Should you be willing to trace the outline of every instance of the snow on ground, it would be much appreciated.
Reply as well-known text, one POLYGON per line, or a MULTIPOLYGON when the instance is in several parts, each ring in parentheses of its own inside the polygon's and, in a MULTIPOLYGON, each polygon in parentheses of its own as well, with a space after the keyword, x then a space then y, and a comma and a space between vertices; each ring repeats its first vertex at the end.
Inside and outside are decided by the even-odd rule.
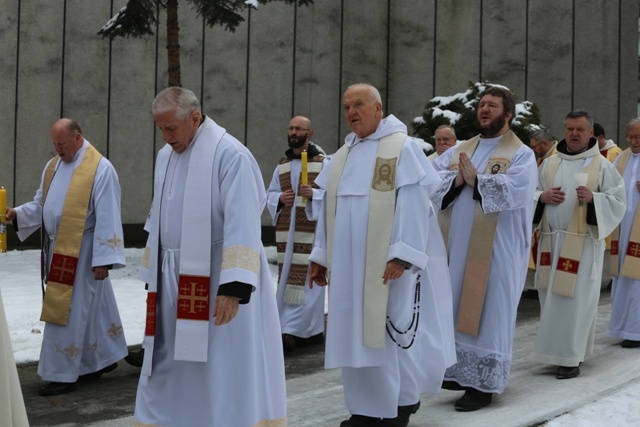
MULTIPOLYGON (((0 255, 0 290, 2 294, 14 352, 17 364, 38 361, 44 323, 39 320, 42 295, 40 287, 40 254, 38 250, 13 251, 0 255)), ((638 410, 640 399, 640 383, 632 384, 590 404, 548 422, 545 427, 597 427, 610 425, 617 426, 640 426, 640 410, 638 410)), ((110 273, 128 345, 140 344, 143 338, 145 301, 146 297, 144 286, 136 277, 142 254, 142 249, 126 249, 127 267, 110 273)), ((267 247, 267 253, 274 282, 277 280, 276 253, 274 247, 267 247)))

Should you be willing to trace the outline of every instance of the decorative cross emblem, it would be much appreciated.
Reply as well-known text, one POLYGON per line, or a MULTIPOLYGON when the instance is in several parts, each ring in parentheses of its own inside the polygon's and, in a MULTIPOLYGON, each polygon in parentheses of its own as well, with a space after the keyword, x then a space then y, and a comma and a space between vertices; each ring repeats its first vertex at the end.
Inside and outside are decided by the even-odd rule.
POLYGON ((562 269, 565 271, 569 271, 572 269, 573 265, 573 263, 569 260, 565 260, 562 265, 562 269))
POLYGON ((630 255, 636 257, 640 257, 640 244, 635 242, 629 242, 628 253, 630 255))
POLYGON ((207 309, 208 298, 207 291, 204 287, 204 285, 196 282, 185 282, 181 284, 180 291, 178 298, 178 302, 181 310, 185 311, 191 314, 197 313, 207 309))

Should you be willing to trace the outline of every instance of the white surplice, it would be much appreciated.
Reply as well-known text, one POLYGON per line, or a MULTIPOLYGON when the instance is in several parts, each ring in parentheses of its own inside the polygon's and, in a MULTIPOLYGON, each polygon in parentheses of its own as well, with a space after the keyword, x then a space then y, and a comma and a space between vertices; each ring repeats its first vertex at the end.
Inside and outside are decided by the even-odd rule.
POLYGON ((136 425, 169 427, 188 426, 261 427, 286 426, 286 398, 283 355, 277 309, 271 275, 261 239, 260 216, 265 204, 265 188, 258 165, 248 149, 209 118, 205 118, 197 136, 184 153, 177 153, 167 144, 157 156, 170 156, 166 170, 156 170, 154 203, 160 203, 159 230, 149 229, 150 234, 158 233, 161 242, 158 295, 158 309, 152 371, 150 376, 141 376, 138 387, 135 411, 136 425), (213 134, 223 134, 213 158, 213 171, 211 187, 212 213, 211 236, 201 236, 211 241, 210 310, 212 314, 219 285, 237 281, 251 285, 253 289, 249 303, 240 305, 236 317, 226 325, 216 326, 211 316, 208 332, 208 362, 191 362, 174 360, 177 308, 177 285, 180 262, 181 227, 185 189, 191 154, 195 145, 210 143, 213 134), (247 256, 245 268, 222 268, 223 252, 242 247, 247 256))
MULTIPOLYGON (((532 202, 536 183, 536 164, 533 152, 524 144, 517 150, 506 174, 484 174, 485 168, 501 137, 487 139, 481 138, 476 150, 471 157, 471 161, 478 172, 478 190, 482 198, 482 208, 485 213, 499 212, 494 242, 487 242, 487 246, 494 244, 483 309, 477 337, 456 332, 457 364, 446 371, 446 379, 487 393, 502 393, 506 385, 511 365, 517 308, 526 279, 532 227, 533 206, 532 202)), ((448 262, 453 291, 454 319, 458 318, 464 274, 475 208, 478 201, 473 199, 474 189, 466 184, 462 191, 446 209, 452 209, 447 246, 448 250, 448 262)), ((433 198, 434 204, 441 209, 444 195, 452 188, 457 172, 449 170, 451 159, 456 150, 453 146, 435 160, 434 166, 444 180, 433 198)))
MULTIPOLYGON (((413 264, 399 279, 390 281, 387 315, 399 331, 409 331, 404 337, 394 332, 385 334, 384 349, 374 349, 363 346, 363 298, 370 189, 378 146, 381 138, 397 132, 406 133, 406 126, 392 115, 381 121, 376 132, 361 141, 352 132, 344 139, 350 150, 338 185, 330 282, 325 364, 326 369, 341 367, 346 405, 350 413, 383 418, 395 418, 398 406, 415 405, 421 392, 439 392, 445 369, 455 362, 450 284, 446 268, 444 244, 429 197, 440 181, 420 147, 409 139, 403 145, 397 169, 396 184, 396 207, 387 261, 397 258, 413 264), (420 283, 419 322, 413 346, 401 350, 400 345, 408 346, 413 336, 410 326, 413 319, 417 321, 414 303, 418 279, 420 283)), ((313 199, 311 210, 318 218, 316 237, 310 261, 327 266, 326 192, 321 199, 313 199)), ((315 181, 320 188, 326 190, 332 165, 330 160, 315 181)))
MULTIPOLYGON (((611 292, 611 316, 608 331, 608 336, 627 340, 640 341, 640 280, 619 275, 614 277, 611 292)), ((637 187, 637 183, 640 179, 640 153, 631 153, 623 174, 627 195, 627 208, 620 224, 618 270, 621 271, 628 245, 632 226, 637 211, 639 207, 640 193, 637 187)))
MULTIPOLYGON (((292 262, 295 227, 295 206, 292 206, 292 212, 282 270, 278 284, 276 296, 278 307, 282 334, 289 334, 302 338, 307 338, 322 333, 324 328, 325 289, 315 284, 312 289, 308 286, 304 286, 305 304, 288 304, 284 302, 286 284, 292 262)), ((267 192, 267 208, 272 218, 275 227, 280 213, 278 209, 279 199, 282 192, 280 181, 279 167, 276 167, 267 192)), ((290 162, 291 168, 290 172, 292 189, 297 197, 298 184, 301 170, 301 160, 293 158, 290 162)), ((321 191, 313 188, 314 198, 318 198, 321 191)))
MULTIPOLYGON (((81 375, 95 372, 120 360, 128 353, 121 321, 110 279, 95 280, 91 267, 111 265, 113 269, 123 268, 126 264, 124 250, 120 205, 121 191, 117 174, 111 163, 104 156, 98 164, 87 214, 75 279, 68 324, 64 326, 46 322, 44 330, 38 372, 44 381, 73 382, 81 375)), ((34 200, 16 208, 18 227, 17 235, 22 241, 43 225, 49 238, 47 253, 50 258, 53 253, 68 187, 75 169, 81 163, 89 143, 86 139, 83 145, 70 163, 59 161, 43 208, 42 205, 42 181, 34 200)))
MULTIPOLYGON (((538 334, 534 343, 533 359, 538 362, 571 367, 576 366, 592 353, 595 333, 597 310, 601 287, 603 259, 605 247, 604 238, 610 234, 622 219, 626 205, 624 182, 615 168, 610 162, 603 159, 600 164, 597 181, 597 188, 593 195, 593 203, 597 220, 597 226, 587 224, 587 232, 579 265, 575 290, 573 298, 554 294, 551 286, 538 292, 541 305, 541 313, 538 334)), ((544 205, 544 212, 551 231, 551 274, 548 283, 553 283, 555 271, 564 239, 564 232, 567 228, 577 202, 575 174, 583 171, 594 156, 600 156, 595 138, 592 138, 589 149, 585 152, 574 155, 567 154, 565 140, 558 143, 558 153, 554 155, 561 158, 552 186, 561 187, 565 194, 565 200, 560 205, 544 205)), ((545 168, 549 165, 549 160, 545 160, 539 169, 538 194, 547 189, 544 177, 545 168)), ((540 278, 536 273, 536 288, 540 278)), ((538 261, 542 249, 539 246, 538 261)))
POLYGON ((1 292, 0 293, 0 378, 3 378, 0 382, 0 426, 23 427, 28 427, 29 424, 25 407, 13 351, 8 325, 6 319, 1 292))

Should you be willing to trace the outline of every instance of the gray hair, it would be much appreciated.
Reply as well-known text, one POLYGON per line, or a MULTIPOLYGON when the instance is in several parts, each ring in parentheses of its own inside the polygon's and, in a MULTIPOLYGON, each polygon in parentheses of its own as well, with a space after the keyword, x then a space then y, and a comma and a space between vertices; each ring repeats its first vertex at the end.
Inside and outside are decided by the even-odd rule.
POLYGON ((630 120, 627 125, 626 128, 627 133, 628 133, 630 129, 638 125, 640 125, 640 117, 637 117, 630 120))
POLYGON ((155 115, 165 113, 171 111, 175 111, 178 116, 182 119, 187 119, 192 112, 195 111, 201 112, 200 102, 192 91, 181 87, 168 87, 160 92, 155 98, 152 104, 152 114, 155 115))
POLYGON ((565 120, 568 119, 576 119, 582 117, 586 118, 588 122, 590 127, 593 128, 594 122, 593 123, 593 118, 591 116, 587 111, 583 110, 573 110, 566 115, 565 120))
POLYGON ((538 141, 552 141, 555 139, 548 128, 540 127, 540 128, 535 130, 531 132, 530 137, 530 139, 535 139, 538 141))
POLYGON ((436 131, 442 129, 449 129, 452 134, 454 138, 458 138, 456 136, 455 130, 452 125, 446 124, 441 124, 443 125, 439 125, 436 129, 436 131))

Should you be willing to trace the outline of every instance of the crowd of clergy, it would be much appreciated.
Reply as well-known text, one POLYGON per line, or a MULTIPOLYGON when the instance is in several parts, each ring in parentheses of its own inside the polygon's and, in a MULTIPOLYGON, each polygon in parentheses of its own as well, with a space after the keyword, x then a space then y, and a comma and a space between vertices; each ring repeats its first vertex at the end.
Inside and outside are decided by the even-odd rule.
MULTIPOLYGON (((510 128, 515 115, 515 97, 506 87, 491 85, 478 97, 476 112, 479 135, 459 142, 453 126, 441 125, 434 131, 435 152, 428 158, 399 119, 385 114, 378 89, 366 83, 349 85, 342 98, 344 117, 351 130, 340 149, 329 157, 311 138, 315 135, 310 118, 293 116, 287 126, 287 147, 266 188, 256 160, 247 148, 201 110, 198 98, 188 89, 172 87, 159 92, 152 104, 153 118, 166 144, 156 156, 153 200, 145 226, 149 235, 138 277, 148 290, 144 344, 136 364, 141 366, 134 416, 136 426, 171 426, 279 427, 287 425, 284 357, 300 347, 325 345, 325 369, 341 368, 345 407, 350 414, 339 427, 404 427, 421 406, 421 395, 445 389, 463 393, 453 404, 456 411, 474 411, 485 407, 505 391, 511 369, 517 309, 530 268, 542 311, 531 360, 555 366, 557 380, 577 378, 583 361, 592 354, 605 257, 610 257, 612 311, 608 333, 626 348, 640 348, 640 117, 630 121, 626 129, 627 150, 620 149, 586 111, 572 110, 564 118, 564 138, 557 142, 549 129, 540 126, 523 143, 510 128), (274 285, 261 239, 261 216, 266 206, 276 231, 278 279, 274 285)), ((44 299, 41 318, 45 323, 38 373, 45 382, 39 394, 50 397, 75 391, 79 379, 97 379, 115 369, 128 352, 108 271, 125 266, 119 179, 111 163, 85 139, 78 123, 64 117, 53 124, 50 137, 57 155, 46 164, 34 199, 5 213, 21 240, 39 229, 42 237, 44 299)), ((0 399, 0 425, 28 426, 4 313, 0 309, 0 368, 5 382, 0 399)))

